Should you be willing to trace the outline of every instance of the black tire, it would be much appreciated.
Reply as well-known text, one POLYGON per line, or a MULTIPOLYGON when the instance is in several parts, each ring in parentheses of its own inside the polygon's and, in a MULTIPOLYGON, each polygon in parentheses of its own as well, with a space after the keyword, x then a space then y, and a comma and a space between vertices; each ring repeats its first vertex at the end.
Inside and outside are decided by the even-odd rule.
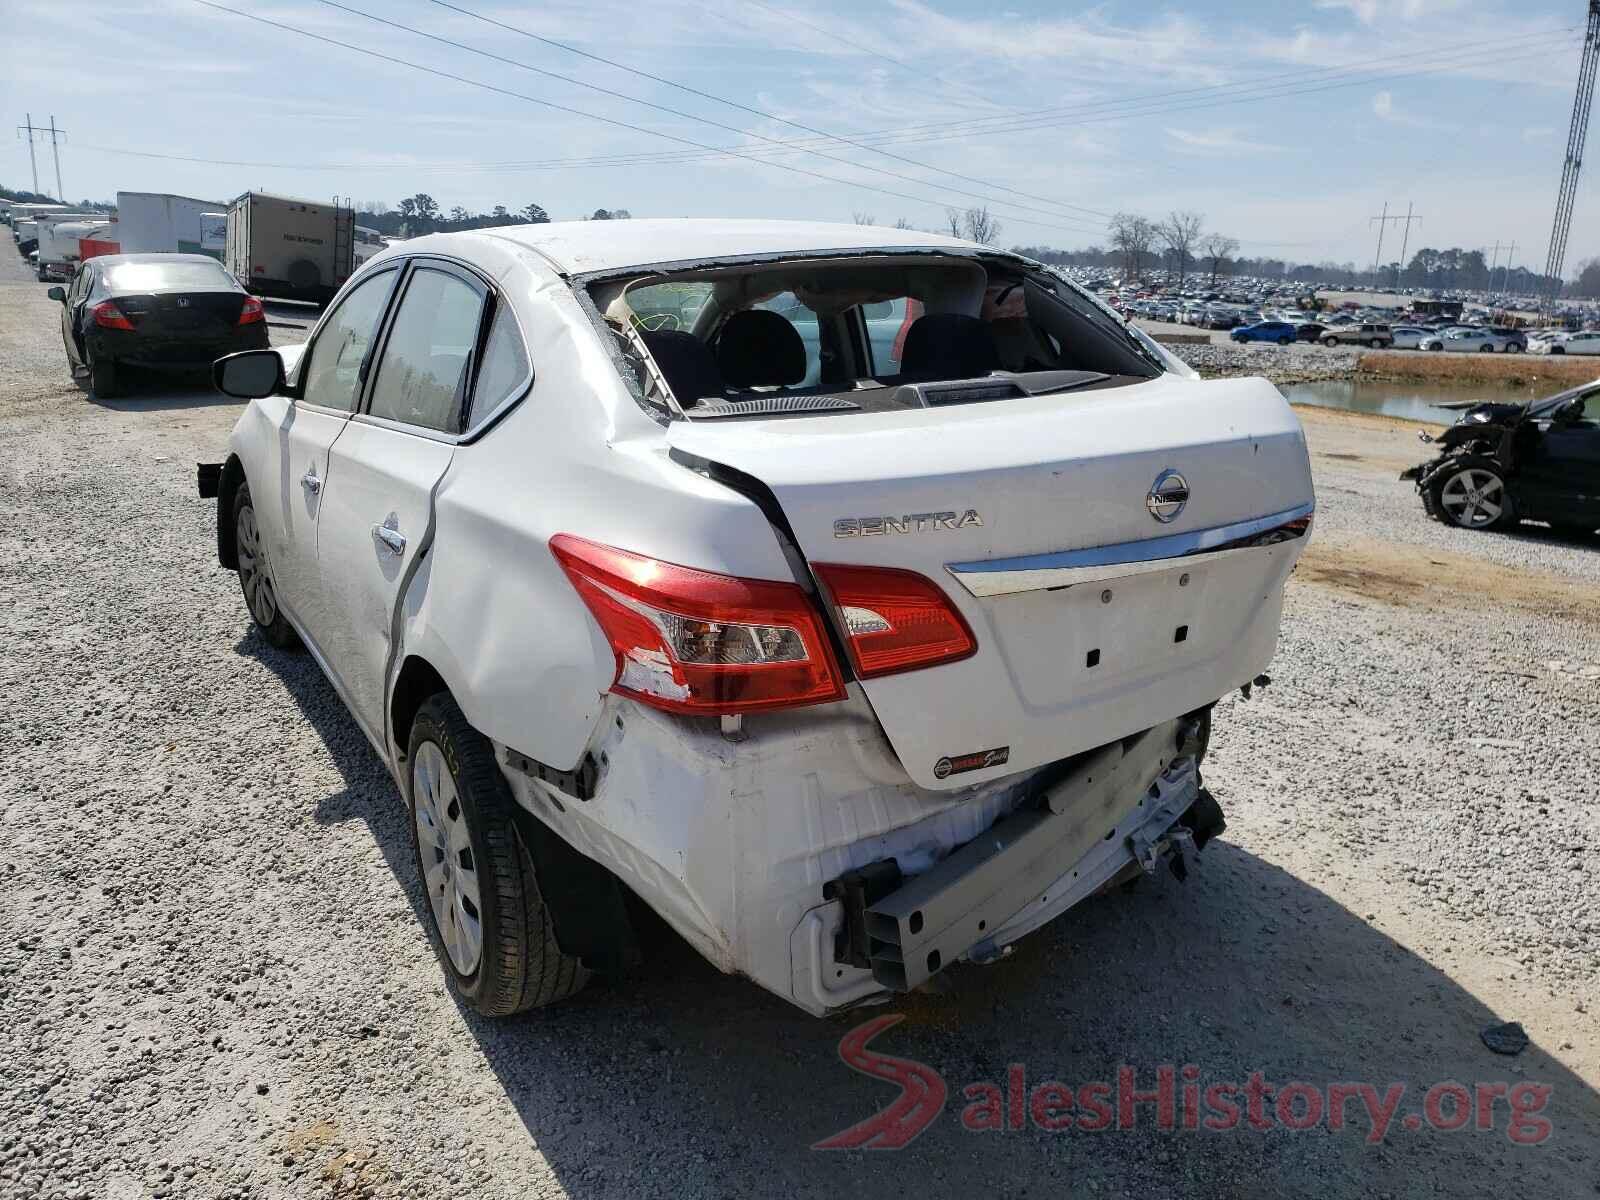
POLYGON ((260 545, 258 529, 248 484, 242 482, 233 498, 232 510, 235 545, 241 589, 252 621, 268 642, 279 649, 292 649, 300 644, 298 636, 285 617, 277 600, 275 584, 272 579, 270 557, 260 545))
POLYGON ((115 361, 97 356, 90 359, 89 363, 90 383, 91 391, 97 398, 106 399, 113 398, 119 395, 121 391, 119 375, 115 361))
POLYGON ((1276 340, 1280 346, 1286 346, 1291 344, 1293 340, 1290 336, 1281 336, 1276 340))
POLYGON ((1480 348, 1480 352, 1493 353, 1494 351, 1494 347, 1492 343, 1485 343, 1480 348))
POLYGON ((1514 342, 1508 342, 1505 348, 1505 353, 1520 353, 1524 350, 1521 344, 1514 342))
POLYGON ((1429 513, 1445 523, 1472 530, 1491 530, 1505 527, 1516 520, 1511 497, 1505 486, 1503 470, 1490 459, 1465 456, 1437 475, 1429 486, 1428 507, 1429 513))
POLYGON ((1368 339, 1368 347, 1375 350, 1382 347, 1384 343, 1381 339, 1376 338, 1368 339))
POLYGON ((1322 344, 1328 348, 1335 348, 1339 343, 1337 338, 1331 337, 1326 337, 1322 339, 1322 344))
MULTIPOLYGON (((557 942, 551 917, 543 900, 532 859, 516 817, 517 807, 488 740, 470 725, 449 693, 432 695, 419 709, 410 732, 406 789, 416 869, 428 899, 427 929, 436 954, 455 990, 468 1005, 485 1016, 507 1016, 556 1003, 577 994, 591 976, 577 957, 563 953, 557 942), (430 743, 437 748, 450 775, 458 817, 465 825, 470 863, 464 865, 476 875, 480 951, 476 966, 464 974, 456 965, 440 931, 418 816, 418 754, 430 743)), ((444 847, 428 847, 436 877, 448 854, 444 847)))
POLYGON ((1555 355, 1563 355, 1566 353, 1563 347, 1559 345, 1552 345, 1549 351, 1550 354, 1555 355))

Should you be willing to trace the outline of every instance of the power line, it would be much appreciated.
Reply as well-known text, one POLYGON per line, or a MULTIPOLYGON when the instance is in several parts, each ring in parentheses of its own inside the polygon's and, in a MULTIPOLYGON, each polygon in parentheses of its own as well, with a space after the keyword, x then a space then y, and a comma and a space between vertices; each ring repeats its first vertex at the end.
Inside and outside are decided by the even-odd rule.
MULTIPOLYGON (((1433 54, 1434 66, 1405 71, 1372 74, 1371 67, 1338 69, 1349 78, 1329 80, 1303 87, 1241 83, 1217 87, 1258 89, 1217 100, 1169 106, 1151 106, 1137 98, 1091 104, 1071 111, 1094 113, 1111 105, 1143 103, 1143 108, 1098 113, 1082 120, 1042 119, 1003 130, 978 130, 983 133, 1008 132, 1051 126, 1084 125, 1175 113, 1228 104, 1252 102, 1403 79, 1492 62, 1496 64, 1543 56, 1549 52, 1543 45, 1512 56, 1505 53, 1504 46, 1532 38, 1545 42, 1561 39, 1565 31, 1502 40, 1495 50, 1467 57, 1433 54)), ((649 151, 623 154, 485 164, 510 169, 538 169, 546 167, 655 165, 706 160, 724 152, 715 147, 711 152, 649 151)), ((857 143, 934 141, 968 136, 969 131, 941 124, 932 127, 937 133, 925 134, 918 132, 931 127, 922 125, 858 135, 857 143)), ((805 150, 818 143, 814 138, 777 140, 767 139, 773 147, 749 147, 747 153, 753 157, 805 150)))
MULTIPOLYGON (((443 0, 429 0, 435 5, 501 29, 672 88, 772 121, 799 129, 833 143, 840 143, 903 162, 916 167, 1016 195, 1103 218, 1109 218, 1110 213, 1018 190, 991 180, 980 179, 888 152, 841 134, 833 134, 806 124, 658 76, 486 16, 443 0)), ((786 145, 780 140, 742 130, 737 132, 776 145, 786 145)), ((892 172, 881 172, 897 178, 907 178, 892 172)), ((713 122, 707 122, 725 130, 730 127, 713 122)), ((343 7, 330 0, 322 0, 334 7, 343 7)), ((925 180, 914 180, 923 183, 932 183, 925 180)), ((697 121, 705 118, 690 117, 697 121)), ((852 166, 865 166, 851 162, 852 166)))
MULTIPOLYGON (((579 87, 633 103, 686 120, 699 122, 742 137, 782 145, 779 140, 670 107, 640 97, 623 94, 588 82, 512 59, 341 4, 334 0, 320 0, 326 6, 469 53, 579 87)), ((865 170, 918 185, 938 187, 950 192, 989 204, 997 203, 992 196, 963 189, 861 163, 809 147, 805 152, 852 168, 865 170)), ((440 6, 512 32, 523 32, 512 27, 450 4, 440 6)), ((1055 212, 1005 200, 1016 207, 1050 216, 1060 216, 1055 212)), ((1095 216, 1108 215, 1092 210, 1083 210, 1095 216)), ((798 126, 816 134, 821 132, 806 126, 798 126)), ((927 169, 925 164, 912 163, 927 169)), ((893 159, 901 156, 887 155, 893 159)), ((1077 206, 1065 205, 1069 209, 1077 206)))
MULTIPOLYGON (((198 5, 334 46, 344 50, 536 105, 648 136, 671 141, 703 151, 775 168, 826 182, 870 191, 921 204, 935 204, 945 208, 944 202, 825 174, 795 165, 767 160, 734 149, 712 146, 677 135, 663 132, 529 95, 383 53, 253 14, 231 9, 207 0, 192 0, 198 5)), ((1049 224, 1002 212, 1008 218, 1019 223, 1081 234, 1084 230, 1049 224)))
POLYGON ((922 78, 931 78, 981 100, 995 108, 1004 109, 1008 106, 998 105, 989 97, 964 84, 950 80, 934 72, 915 67, 884 52, 872 49, 830 30, 789 13, 774 8, 757 0, 742 0, 745 5, 763 10, 784 20, 810 30, 863 54, 889 63, 906 72, 922 78))

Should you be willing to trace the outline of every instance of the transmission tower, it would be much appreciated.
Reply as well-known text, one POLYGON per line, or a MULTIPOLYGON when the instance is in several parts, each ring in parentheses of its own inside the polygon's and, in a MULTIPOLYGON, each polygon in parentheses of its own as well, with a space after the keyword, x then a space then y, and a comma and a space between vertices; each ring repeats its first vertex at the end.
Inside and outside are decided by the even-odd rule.
POLYGON ((1584 149, 1600 54, 1600 0, 1589 0, 1587 29, 1570 126, 1566 155, 1549 246, 1546 269, 1548 295, 1552 298, 1558 295, 1584 149))

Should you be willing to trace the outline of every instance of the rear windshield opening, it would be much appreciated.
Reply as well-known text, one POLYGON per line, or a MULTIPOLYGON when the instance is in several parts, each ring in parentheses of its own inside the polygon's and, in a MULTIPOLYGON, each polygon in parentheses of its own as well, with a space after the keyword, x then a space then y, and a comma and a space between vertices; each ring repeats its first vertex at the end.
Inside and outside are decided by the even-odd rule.
POLYGON ((142 292, 180 290, 187 287, 203 289, 236 287, 234 279, 217 263, 191 261, 145 262, 134 261, 121 263, 111 268, 104 276, 108 289, 120 292, 142 292))
POLYGON ((1009 261, 949 257, 908 260, 861 256, 750 266, 591 284, 590 295, 637 368, 646 400, 694 419, 917 408, 996 401, 1079 389, 1119 386, 1160 375, 1163 366, 1119 321, 1056 277, 1009 261))

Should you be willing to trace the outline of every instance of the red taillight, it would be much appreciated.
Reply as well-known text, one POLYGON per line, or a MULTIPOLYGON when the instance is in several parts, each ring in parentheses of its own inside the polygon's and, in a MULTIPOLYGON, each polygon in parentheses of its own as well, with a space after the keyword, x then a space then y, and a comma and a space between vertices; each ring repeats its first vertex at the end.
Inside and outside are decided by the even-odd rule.
POLYGON ((550 548, 611 644, 617 662, 611 690, 672 712, 700 715, 727 715, 840 700, 845 695, 840 672, 829 645, 820 614, 801 588, 792 583, 736 578, 667 563, 565 534, 551 538, 550 548))
POLYGON ((846 644, 858 676, 865 679, 961 660, 976 653, 977 641, 960 612, 932 580, 907 570, 840 564, 813 564, 816 573, 831 594, 844 628, 846 644))
POLYGON ((131 331, 135 328, 131 321, 119 308, 114 301, 107 300, 98 304, 91 310, 96 325, 104 328, 131 331))
POLYGON ((247 296, 241 309, 237 324, 244 325, 264 320, 264 311, 260 300, 252 296, 247 296))

